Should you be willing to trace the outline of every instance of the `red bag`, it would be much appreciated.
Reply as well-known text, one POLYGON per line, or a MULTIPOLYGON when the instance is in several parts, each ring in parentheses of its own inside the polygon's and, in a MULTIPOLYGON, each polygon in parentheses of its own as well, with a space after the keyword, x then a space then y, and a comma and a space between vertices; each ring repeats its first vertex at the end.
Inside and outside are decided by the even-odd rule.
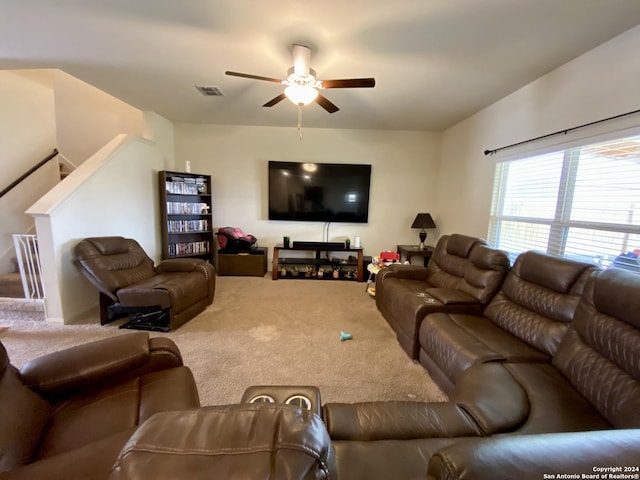
POLYGON ((219 248, 227 250, 246 250, 258 247, 257 246, 257 238, 254 236, 245 234, 240 228, 234 227, 220 227, 216 233, 218 241, 219 248))

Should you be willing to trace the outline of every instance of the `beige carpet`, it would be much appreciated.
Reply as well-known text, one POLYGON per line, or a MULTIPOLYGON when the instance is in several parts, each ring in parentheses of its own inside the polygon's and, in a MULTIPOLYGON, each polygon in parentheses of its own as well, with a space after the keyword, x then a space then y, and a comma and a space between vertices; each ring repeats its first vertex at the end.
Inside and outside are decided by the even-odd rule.
MULTIPOLYGON (((323 402, 350 402, 376 400, 411 400, 442 401, 446 398, 419 364, 412 362, 398 345, 394 334, 375 306, 375 301, 366 294, 362 283, 309 280, 272 280, 267 276, 261 277, 218 277, 215 301, 207 310, 177 330, 167 333, 150 333, 155 336, 167 336, 175 341, 195 376, 203 405, 236 403, 248 386, 262 384, 317 385, 320 389, 323 402), (352 334, 353 340, 340 341, 340 331, 352 334)), ((97 315, 77 325, 51 325, 43 322, 0 319, 0 339, 8 351, 12 364, 19 366, 30 358, 87 341, 132 332, 118 329, 116 322, 103 327, 99 325, 97 315)))

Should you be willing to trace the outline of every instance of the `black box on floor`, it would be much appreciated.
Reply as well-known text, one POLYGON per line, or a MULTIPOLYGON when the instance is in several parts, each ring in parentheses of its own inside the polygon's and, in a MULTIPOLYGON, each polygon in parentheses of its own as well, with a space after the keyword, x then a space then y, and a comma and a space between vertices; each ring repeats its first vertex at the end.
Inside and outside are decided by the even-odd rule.
POLYGON ((221 276, 264 276, 267 271, 267 248, 263 247, 258 247, 254 249, 229 251, 224 249, 218 250, 217 274, 221 276))

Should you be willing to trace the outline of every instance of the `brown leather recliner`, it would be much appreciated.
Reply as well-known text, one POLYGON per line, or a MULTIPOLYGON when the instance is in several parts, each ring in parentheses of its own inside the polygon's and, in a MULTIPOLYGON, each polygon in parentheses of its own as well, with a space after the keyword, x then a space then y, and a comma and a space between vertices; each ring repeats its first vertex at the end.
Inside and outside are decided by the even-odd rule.
POLYGON ((507 252, 489 247, 485 241, 479 238, 459 234, 443 235, 439 240, 427 267, 408 265, 392 265, 382 270, 376 277, 376 305, 396 334, 399 343, 412 359, 419 359, 419 343, 418 338, 420 326, 426 315, 435 312, 466 313, 479 314, 498 291, 510 267, 510 261, 507 252))
POLYGON ((158 412, 199 408, 198 392, 191 371, 183 365, 181 355, 174 342, 166 338, 150 338, 146 332, 135 332, 81 345, 40 357, 27 363, 19 370, 10 364, 6 350, 0 342, 0 479, 107 479, 120 451, 139 424, 158 412))
POLYGON ((201 312, 214 300, 216 272, 214 266, 201 259, 192 258, 172 259, 164 260, 156 267, 136 240, 117 236, 88 238, 79 242, 74 249, 75 256, 74 263, 84 275, 100 292, 100 315, 102 324, 112 321, 119 312, 132 314, 130 328, 153 329, 167 331, 180 326, 201 312), (153 322, 145 320, 154 316, 153 322))

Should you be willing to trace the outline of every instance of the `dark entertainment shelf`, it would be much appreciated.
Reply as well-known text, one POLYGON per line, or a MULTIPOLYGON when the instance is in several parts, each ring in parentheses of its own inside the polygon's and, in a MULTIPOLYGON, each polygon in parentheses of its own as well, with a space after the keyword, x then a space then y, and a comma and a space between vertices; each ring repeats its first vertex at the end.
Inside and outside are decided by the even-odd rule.
POLYGON ((364 280, 363 248, 350 248, 331 246, 323 246, 319 245, 313 246, 294 246, 286 247, 279 245, 274 247, 272 270, 272 279, 305 279, 328 280, 355 280, 360 282, 364 280), (294 258, 280 257, 281 253, 289 251, 304 251, 315 252, 314 258, 294 258), (335 252, 346 253, 351 252, 355 254, 353 260, 341 258, 321 258, 321 252, 335 252))
POLYGON ((211 177, 207 175, 167 171, 159 172, 160 209, 161 219, 160 223, 163 249, 163 259, 174 258, 194 257, 201 258, 213 263, 214 233, 213 233, 211 177))

